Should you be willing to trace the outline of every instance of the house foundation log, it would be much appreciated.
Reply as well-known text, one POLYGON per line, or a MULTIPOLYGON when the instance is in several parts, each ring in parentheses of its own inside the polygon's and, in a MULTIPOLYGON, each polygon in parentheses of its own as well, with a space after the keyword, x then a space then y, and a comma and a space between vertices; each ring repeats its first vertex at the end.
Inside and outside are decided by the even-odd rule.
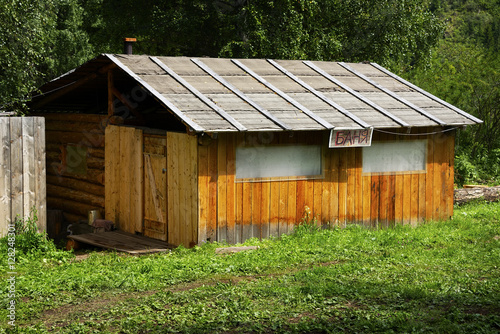
POLYGON ((483 187, 477 186, 479 187, 466 188, 458 189, 454 190, 454 204, 462 204, 478 199, 483 199, 489 201, 496 201, 500 200, 500 186, 490 187, 483 187))

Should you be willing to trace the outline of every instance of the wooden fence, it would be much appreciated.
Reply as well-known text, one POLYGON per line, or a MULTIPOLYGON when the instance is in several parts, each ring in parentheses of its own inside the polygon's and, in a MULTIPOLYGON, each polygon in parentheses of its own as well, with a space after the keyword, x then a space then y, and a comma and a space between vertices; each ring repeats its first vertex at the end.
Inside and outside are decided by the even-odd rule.
POLYGON ((46 229, 46 171, 45 148, 45 122, 43 117, 0 117, 0 140, 2 147, 0 155, 0 236, 6 236, 8 229, 8 224, 15 221, 16 217, 23 218, 29 217, 35 208, 38 218, 38 227, 40 231, 46 229))

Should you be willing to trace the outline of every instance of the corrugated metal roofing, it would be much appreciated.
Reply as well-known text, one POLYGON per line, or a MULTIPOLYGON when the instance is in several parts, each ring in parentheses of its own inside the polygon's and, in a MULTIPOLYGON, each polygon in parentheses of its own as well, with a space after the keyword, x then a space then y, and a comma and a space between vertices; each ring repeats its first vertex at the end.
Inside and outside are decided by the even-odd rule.
POLYGON ((376 64, 370 63, 347 63, 293 60, 235 59, 173 57, 152 57, 140 55, 103 55, 98 59, 107 58, 152 94, 161 103, 194 131, 201 132, 243 131, 318 130, 337 128, 347 128, 354 129, 367 127, 382 128, 441 126, 457 126, 481 123, 482 121, 422 90, 376 64))

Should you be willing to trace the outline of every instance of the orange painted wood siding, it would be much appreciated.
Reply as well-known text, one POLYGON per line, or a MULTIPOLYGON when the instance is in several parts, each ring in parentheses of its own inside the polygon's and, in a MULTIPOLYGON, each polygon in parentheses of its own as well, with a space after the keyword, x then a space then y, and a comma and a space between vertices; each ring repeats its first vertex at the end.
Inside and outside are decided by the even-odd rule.
POLYGON ((177 245, 183 244, 186 248, 196 245, 198 238, 198 217, 197 174, 198 168, 197 153, 197 139, 196 137, 181 133, 168 132, 166 137, 167 139, 167 145, 166 149, 167 155, 167 199, 168 225, 168 242, 177 245))
MULTIPOLYGON (((298 132, 293 134, 285 133, 272 133, 220 134, 208 144, 198 146, 198 242, 218 240, 233 243, 241 242, 251 237, 264 238, 290 232, 303 219, 306 207, 310 209, 310 218, 321 224, 332 224, 343 226, 348 223, 361 223, 368 226, 392 226, 397 223, 414 225, 426 220, 448 219, 453 213, 453 176, 454 132, 433 135, 403 136, 374 132, 373 141, 427 139, 427 150, 426 173, 390 173, 367 175, 362 172, 362 148, 329 149, 327 145, 328 132, 298 132), (238 145, 266 145, 308 144, 323 146, 323 178, 298 180, 291 178, 277 181, 259 180, 252 182, 236 182, 235 152, 238 145)), ((432 129, 418 129, 422 133, 437 131, 432 129)))

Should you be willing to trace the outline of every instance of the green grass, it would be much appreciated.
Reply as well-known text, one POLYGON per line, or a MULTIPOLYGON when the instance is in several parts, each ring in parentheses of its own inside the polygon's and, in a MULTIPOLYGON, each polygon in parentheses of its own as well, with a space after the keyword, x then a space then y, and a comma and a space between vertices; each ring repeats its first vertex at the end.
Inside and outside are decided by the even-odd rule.
MULTIPOLYGON (((0 331, 27 333, 161 333, 170 332, 193 333, 375 333, 397 333, 412 332, 435 333, 497 333, 500 328, 500 204, 479 202, 456 209, 453 221, 427 223, 417 228, 401 226, 386 230, 373 230, 351 225, 344 229, 318 230, 309 226, 302 226, 292 235, 270 240, 250 240, 245 244, 261 246, 258 250, 221 256, 214 253, 219 244, 208 244, 190 249, 178 248, 171 253, 135 257, 109 252, 92 252, 86 260, 76 262, 71 253, 59 251, 18 255, 16 297, 16 329, 10 328, 7 323, 7 270, 3 268, 1 286, 3 290, 0 331)), ((2 255, 6 261, 6 250, 2 248, 2 255)))

